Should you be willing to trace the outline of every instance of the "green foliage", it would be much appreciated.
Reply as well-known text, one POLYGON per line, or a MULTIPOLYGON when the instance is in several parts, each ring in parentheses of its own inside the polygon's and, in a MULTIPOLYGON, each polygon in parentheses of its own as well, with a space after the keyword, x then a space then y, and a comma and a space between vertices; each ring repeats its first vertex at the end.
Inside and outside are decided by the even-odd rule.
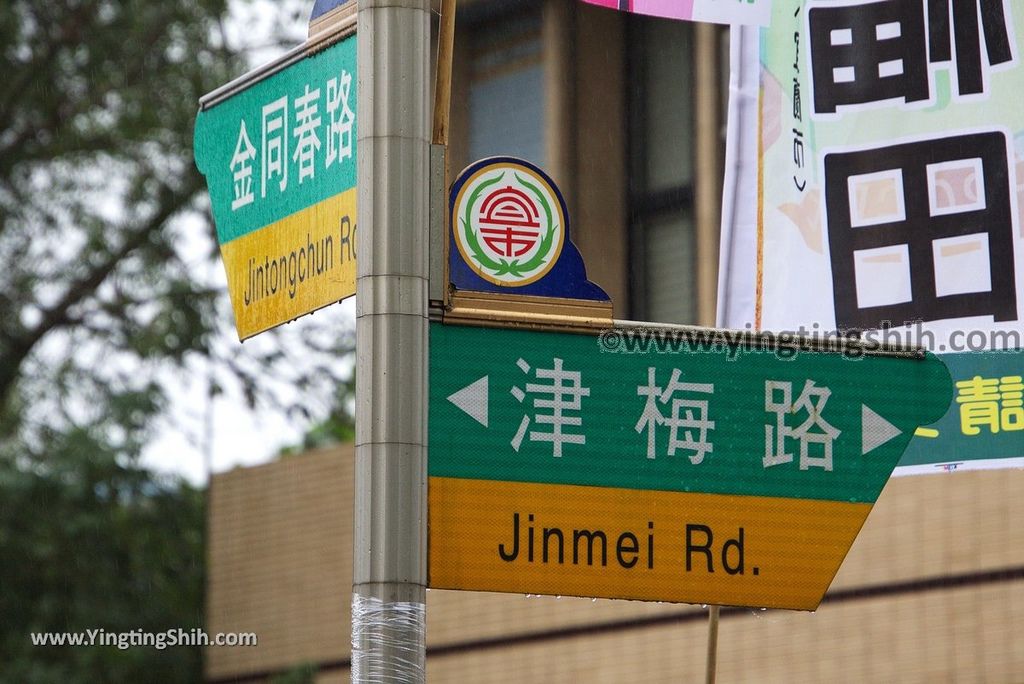
POLYGON ((136 463, 142 448, 152 436, 154 421, 168 406, 160 374, 183 368, 191 356, 210 356, 222 296, 194 275, 195 266, 180 252, 186 215, 210 234, 203 212, 202 181, 191 160, 192 126, 199 96, 244 71, 244 59, 217 45, 227 0, 67 0, 59 2, 7 0, 0 17, 0 311, 0 681, 24 683, 130 681, 192 682, 201 680, 201 649, 34 647, 30 631, 158 631, 202 626, 204 509, 202 493, 178 481, 159 479, 136 463))
POLYGON ((316 680, 317 668, 315 664, 304 664, 295 667, 284 673, 277 675, 270 680, 270 684, 313 684, 316 680))
POLYGON ((199 96, 244 69, 241 59, 211 45, 227 0, 177 0, 155 3, 138 0, 75 0, 57 3, 11 0, 0 17, 0 153, 0 315, 0 412, 10 414, 21 394, 22 406, 36 408, 5 441, 23 456, 43 458, 47 432, 98 420, 131 434, 160 404, 152 385, 158 361, 181 364, 189 352, 208 353, 218 294, 202 283, 178 249, 184 227, 180 218, 200 206, 202 181, 191 160, 191 129, 199 96), (105 412, 106 402, 125 402, 130 395, 143 400, 134 411, 105 412))
MULTIPOLYGON (((139 465, 139 456, 171 409, 167 385, 201 369, 211 394, 233 387, 250 406, 285 408, 302 421, 327 413, 339 376, 337 358, 353 349, 351 331, 332 328, 330 315, 321 315, 289 344, 239 344, 228 337, 232 320, 224 290, 209 274, 220 270, 204 182, 192 160, 192 131, 200 96, 242 74, 250 67, 243 55, 226 47, 224 21, 228 0, 6 0, 0 13, 0 338, 0 683, 200 682, 202 650, 196 648, 34 647, 29 632, 168 630, 203 626, 203 493, 175 479, 163 479, 139 465)), ((278 20, 295 11, 308 12, 310 2, 277 2, 278 20)))
POLYGON ((355 378, 354 373, 338 383, 332 407, 327 417, 321 421, 314 424, 305 434, 300 444, 283 448, 280 453, 281 457, 299 455, 313 449, 354 441, 355 437, 355 417, 354 410, 355 388, 355 378))
POLYGON ((26 684, 149 681, 192 683, 201 679, 201 649, 185 647, 119 649, 113 646, 79 647, 32 646, 30 632, 81 632, 97 628, 112 634, 141 630, 156 633, 172 629, 202 627, 204 506, 202 493, 179 482, 160 482, 141 469, 117 465, 114 454, 105 449, 104 440, 86 432, 70 432, 52 446, 62 457, 38 473, 0 462, 0 577, 4 589, 0 594, 0 659, 0 681, 26 684))

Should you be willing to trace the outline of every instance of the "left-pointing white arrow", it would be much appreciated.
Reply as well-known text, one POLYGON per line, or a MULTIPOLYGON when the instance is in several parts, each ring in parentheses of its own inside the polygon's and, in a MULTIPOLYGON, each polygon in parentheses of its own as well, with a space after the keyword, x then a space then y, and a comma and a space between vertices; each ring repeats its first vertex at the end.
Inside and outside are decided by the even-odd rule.
POLYGON ((459 390, 447 397, 448 400, 475 420, 485 427, 488 427, 488 376, 484 376, 471 384, 459 390))

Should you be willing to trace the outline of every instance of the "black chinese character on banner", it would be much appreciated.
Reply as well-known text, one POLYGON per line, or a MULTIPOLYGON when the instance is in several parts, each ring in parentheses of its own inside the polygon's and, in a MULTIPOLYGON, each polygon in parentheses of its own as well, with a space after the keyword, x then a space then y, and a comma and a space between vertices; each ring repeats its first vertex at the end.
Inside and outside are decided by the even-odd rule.
POLYGON ((991 315, 996 322, 1016 320, 1013 228, 1006 136, 998 131, 951 137, 824 155, 827 229, 831 257, 836 323, 840 329, 872 329, 922 320, 927 321, 991 315))
POLYGON ((952 58, 951 44, 955 46, 957 91, 960 96, 983 93, 985 84, 980 34, 983 28, 988 67, 1010 62, 1013 58, 1003 0, 883 0, 861 4, 834 6, 813 6, 808 12, 814 113, 833 114, 837 107, 866 104, 901 98, 908 103, 929 100, 932 94, 928 64, 949 62, 952 58))
POLYGON ((982 93, 984 89, 983 68, 979 27, 979 2, 980 8, 981 28, 984 32, 987 61, 989 66, 1012 62, 1013 56, 1007 30, 1007 21, 1002 0, 927 0, 930 63, 951 62, 951 32, 955 46, 958 92, 961 96, 982 93))
POLYGON ((837 106, 868 103, 902 97, 908 102, 927 100, 930 96, 925 27, 921 0, 886 0, 859 5, 837 6, 816 6, 809 10, 810 49, 814 92, 814 108, 816 113, 834 113, 837 106))

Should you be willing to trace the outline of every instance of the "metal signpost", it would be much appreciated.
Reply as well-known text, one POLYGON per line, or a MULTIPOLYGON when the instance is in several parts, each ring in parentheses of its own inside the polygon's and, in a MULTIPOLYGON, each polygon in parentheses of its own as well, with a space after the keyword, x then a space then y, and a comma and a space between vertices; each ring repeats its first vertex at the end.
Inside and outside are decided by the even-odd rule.
POLYGON ((203 97, 195 128, 195 158, 207 181, 239 337, 244 339, 355 294, 356 268, 356 111, 357 107, 355 14, 345 14, 331 28, 278 59, 203 97))
POLYGON ((416 682, 424 680, 425 650, 426 532, 426 444, 429 132, 428 77, 430 37, 430 0, 360 0, 358 7, 359 40, 359 204, 366 230, 358 244, 355 531, 352 618, 352 677, 355 682, 416 682))
POLYGON ((877 349, 844 340, 832 343, 762 337, 748 333, 668 326, 614 325, 606 295, 589 281, 569 234, 569 217, 554 181, 532 164, 510 158, 493 158, 470 165, 450 188, 449 301, 430 328, 429 586, 438 588, 634 599, 813 610, 820 601, 916 428, 942 416, 953 393, 949 373, 937 357, 915 349, 877 349))

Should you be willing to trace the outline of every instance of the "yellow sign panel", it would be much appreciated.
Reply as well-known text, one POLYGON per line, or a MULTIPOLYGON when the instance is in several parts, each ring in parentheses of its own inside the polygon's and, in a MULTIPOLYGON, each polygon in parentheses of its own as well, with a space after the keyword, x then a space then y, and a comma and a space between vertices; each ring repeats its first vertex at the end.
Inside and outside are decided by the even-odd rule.
POLYGON ((871 504, 802 499, 693 493, 433 477, 429 478, 429 502, 431 523, 430 586, 436 588, 652 600, 815 610, 871 509, 871 504))
POLYGON ((231 241, 221 246, 239 338, 244 339, 355 294, 356 278, 356 189, 352 188, 231 241))

